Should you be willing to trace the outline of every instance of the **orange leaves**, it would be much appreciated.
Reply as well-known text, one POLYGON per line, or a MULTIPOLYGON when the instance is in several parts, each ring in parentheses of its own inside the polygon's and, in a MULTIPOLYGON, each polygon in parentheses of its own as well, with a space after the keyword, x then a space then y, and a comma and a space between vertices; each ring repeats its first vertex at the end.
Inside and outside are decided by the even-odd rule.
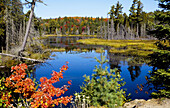
POLYGON ((37 92, 35 92, 32 96, 33 99, 34 97, 34 101, 32 102, 32 106, 36 105, 36 106, 40 107, 39 105, 41 105, 41 107, 50 107, 54 104, 57 105, 60 103, 62 103, 66 105, 67 103, 71 101, 72 96, 64 98, 59 98, 52 100, 53 95, 54 96, 58 97, 65 93, 68 90, 69 86, 65 85, 63 87, 59 88, 55 88, 52 84, 58 82, 61 77, 62 80, 63 76, 63 72, 65 72, 68 68, 68 62, 66 62, 66 65, 63 65, 60 70, 60 72, 52 71, 54 73, 50 74, 53 76, 49 79, 48 79, 45 77, 40 78, 40 83, 41 81, 40 87, 37 92), (64 99, 65 101, 62 100, 64 99), (38 104, 37 103, 38 101, 38 104), (42 103, 44 104, 41 104, 42 103))
POLYGON ((16 89, 14 91, 14 93, 24 93, 24 97, 28 97, 33 92, 37 89, 35 89, 35 85, 32 80, 33 79, 27 78, 25 78, 26 76, 25 70, 28 68, 26 64, 19 64, 18 66, 12 67, 11 68, 11 72, 13 72, 13 73, 10 77, 6 78, 6 81, 5 86, 12 89, 16 89))
MULTIPOLYGON (((54 72, 50 75, 53 76, 49 79, 48 79, 45 77, 41 77, 40 80, 41 84, 39 84, 39 88, 40 89, 36 90, 34 82, 30 78, 26 78, 26 74, 25 70, 28 68, 26 64, 21 64, 17 66, 11 67, 11 72, 13 72, 13 73, 10 77, 6 78, 5 86, 11 89, 14 89, 13 93, 19 93, 30 102, 31 106, 31 107, 35 108, 36 106, 37 108, 40 107, 45 108, 54 106, 54 104, 57 105, 59 105, 59 103, 64 103, 62 104, 67 105, 67 103, 71 101, 72 96, 68 97, 63 97, 52 100, 54 99, 52 99, 54 96, 59 97, 67 91, 71 84, 71 80, 69 81, 68 82, 69 85, 65 85, 60 88, 55 88, 53 85, 53 83, 55 83, 59 81, 59 80, 63 78, 63 72, 65 72, 68 68, 68 62, 66 62, 66 65, 63 65, 60 70, 59 72, 53 71, 54 72)), ((10 98, 5 95, 4 99, 6 99, 10 98)), ((8 101, 9 103, 7 104, 10 104, 10 101, 8 101)), ((1 97, 2 99, 2 96, 1 97)))
POLYGON ((46 77, 41 77, 40 80, 41 83, 45 82, 47 79, 46 77))
POLYGON ((149 94, 147 90, 146 92, 144 89, 144 85, 140 84, 140 87, 137 83, 137 85, 138 90, 136 90, 135 91, 137 95, 139 89, 139 91, 145 91, 146 94, 149 94))
POLYGON ((71 80, 67 82, 69 83, 67 84, 72 85, 71 82, 71 80))

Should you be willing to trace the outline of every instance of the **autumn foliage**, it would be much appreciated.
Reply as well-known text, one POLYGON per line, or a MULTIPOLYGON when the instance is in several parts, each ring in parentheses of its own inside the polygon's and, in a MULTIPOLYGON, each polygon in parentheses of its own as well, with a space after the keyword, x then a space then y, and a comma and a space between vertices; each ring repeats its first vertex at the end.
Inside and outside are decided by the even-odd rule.
MULTIPOLYGON (((60 88, 55 88, 53 85, 53 83, 55 83, 59 81, 59 80, 63 78, 63 72, 65 72, 68 68, 68 62, 64 65, 61 67, 60 72, 53 71, 51 75, 52 76, 49 80, 45 77, 40 78, 40 83, 38 88, 37 90, 35 82, 30 78, 25 77, 27 76, 26 71, 28 68, 26 64, 22 64, 15 66, 11 68, 12 75, 6 78, 5 85, 6 87, 11 89, 14 93, 19 94, 20 94, 20 97, 22 97, 22 105, 26 105, 25 106, 34 108, 39 107, 45 108, 50 107, 61 104, 61 103, 65 105, 71 101, 72 97, 73 96, 67 97, 69 96, 63 97, 60 96, 65 93, 67 91, 71 84, 71 81, 67 81, 69 85, 65 85, 60 88), (58 99, 53 99, 54 96, 58 97, 56 98, 58 99)), ((7 100, 5 102, 5 104, 10 105, 12 105, 13 101, 14 101, 12 95, 8 93, 3 95, 2 94, 1 99, 7 100)))

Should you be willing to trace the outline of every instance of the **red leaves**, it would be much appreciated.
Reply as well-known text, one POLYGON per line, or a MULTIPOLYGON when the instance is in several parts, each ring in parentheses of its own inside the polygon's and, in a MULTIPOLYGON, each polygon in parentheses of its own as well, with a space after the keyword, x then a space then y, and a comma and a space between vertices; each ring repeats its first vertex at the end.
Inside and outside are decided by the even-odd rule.
POLYGON ((67 82, 69 83, 67 84, 72 85, 71 82, 71 80, 67 82))
MULTIPOLYGON (((138 90, 136 90, 135 91, 137 95, 139 89, 139 91, 144 91, 144 85, 140 84, 140 87, 137 83, 137 85, 138 90)), ((148 91, 145 91, 146 94, 149 94, 148 91)))
MULTIPOLYGON (((53 76, 49 79, 48 79, 45 77, 41 77, 40 80, 41 84, 39 84, 39 86, 40 88, 36 91, 34 82, 30 78, 26 78, 26 75, 25 70, 27 69, 27 65, 25 64, 21 64, 17 66, 13 67, 11 67, 11 72, 13 72, 13 73, 10 77, 6 78, 6 84, 5 82, 6 87, 13 89, 14 89, 14 93, 19 93, 23 94, 23 97, 28 99, 31 104, 31 107, 40 107, 44 108, 51 107, 55 104, 55 105, 59 105, 59 103, 63 103, 65 105, 71 101, 72 96, 68 97, 69 96, 65 97, 58 98, 53 100, 52 97, 56 96, 57 97, 61 96, 63 94, 67 91, 70 86, 66 85, 65 85, 60 88, 55 88, 52 84, 58 82, 61 77, 62 80, 63 76, 63 72, 65 72, 68 68, 68 62, 66 62, 66 65, 63 65, 60 70, 60 72, 52 71, 54 72, 50 75, 53 76)), ((1 96, 2 99, 11 98, 9 97, 4 98, 6 97, 1 96)), ((71 81, 72 80, 68 81, 68 84, 71 85, 71 81)))

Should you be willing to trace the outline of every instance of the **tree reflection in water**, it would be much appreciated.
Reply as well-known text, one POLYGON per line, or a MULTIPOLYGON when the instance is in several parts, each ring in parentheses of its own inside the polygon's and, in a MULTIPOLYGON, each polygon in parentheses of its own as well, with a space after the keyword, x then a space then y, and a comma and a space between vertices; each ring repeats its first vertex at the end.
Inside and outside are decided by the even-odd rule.
POLYGON ((128 69, 130 73, 131 77, 132 82, 133 81, 139 76, 141 72, 140 68, 142 67, 139 66, 129 66, 128 69))

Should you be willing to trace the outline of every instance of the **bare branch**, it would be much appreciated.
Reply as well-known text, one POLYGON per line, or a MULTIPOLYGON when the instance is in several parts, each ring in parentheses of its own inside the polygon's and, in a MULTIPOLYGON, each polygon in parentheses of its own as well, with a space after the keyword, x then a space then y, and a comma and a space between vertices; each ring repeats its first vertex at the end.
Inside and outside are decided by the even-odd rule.
POLYGON ((40 3, 41 3, 47 6, 47 4, 46 4, 41 0, 36 1, 40 3))

